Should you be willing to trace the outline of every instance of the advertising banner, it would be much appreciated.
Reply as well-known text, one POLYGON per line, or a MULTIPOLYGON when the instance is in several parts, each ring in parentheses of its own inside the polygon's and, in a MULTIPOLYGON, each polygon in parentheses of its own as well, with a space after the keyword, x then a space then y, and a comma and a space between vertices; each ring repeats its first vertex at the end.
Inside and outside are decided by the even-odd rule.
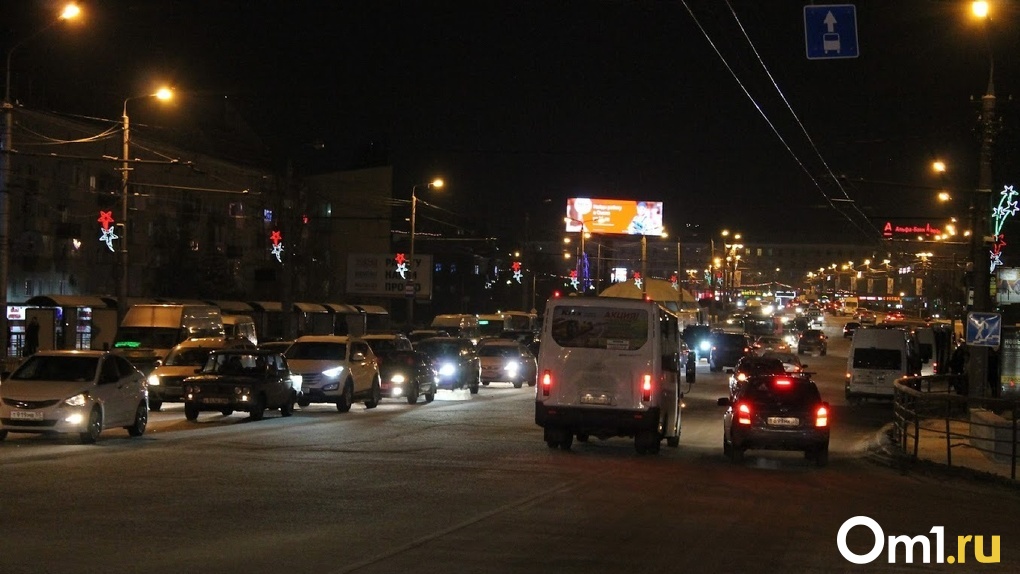
POLYGON ((350 254, 348 259, 347 274, 347 294, 354 295, 393 297, 405 297, 409 281, 413 286, 415 299, 431 299, 432 271, 432 255, 415 254, 413 262, 403 257, 404 254, 350 254))
POLYGON ((663 202, 580 198, 569 198, 566 205, 565 230, 569 232, 579 232, 584 231, 603 234, 659 235, 663 233, 663 202))

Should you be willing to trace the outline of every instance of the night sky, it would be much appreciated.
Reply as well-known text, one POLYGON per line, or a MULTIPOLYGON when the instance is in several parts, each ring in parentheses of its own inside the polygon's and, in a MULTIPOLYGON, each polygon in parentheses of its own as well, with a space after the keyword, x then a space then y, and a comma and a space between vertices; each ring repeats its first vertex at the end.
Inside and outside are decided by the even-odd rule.
MULTIPOLYGON (((274 159, 294 159, 299 170, 344 169, 386 160, 394 166, 395 196, 409 196, 411 186, 443 175, 448 187, 428 200, 475 220, 480 232, 518 238, 528 216, 532 238, 559 235, 567 196, 663 200, 668 230, 692 227, 704 239, 724 228, 743 231, 748 241, 874 242, 886 217, 942 220, 965 207, 937 205, 930 187, 941 183, 928 167, 936 156, 950 164, 945 183, 957 189, 977 186, 979 100, 987 84, 989 60, 984 26, 970 16, 969 1, 904 0, 856 2, 860 58, 822 61, 806 59, 802 0, 694 0, 665 2, 634 0, 444 2, 432 1, 108 0, 82 4, 86 18, 79 24, 57 26, 19 48, 12 60, 12 95, 26 107, 117 119, 124 97, 147 93, 156 83, 171 81, 181 95, 172 112, 132 107, 132 122, 192 122, 201 102, 227 98, 261 136, 274 159), (839 187, 828 174, 856 179, 839 187), (846 198, 855 200, 831 205, 826 198, 846 198)), ((995 152, 995 185, 1020 184, 1019 109, 1011 100, 1020 79, 1020 4, 994 1, 991 34, 1001 128, 995 152)), ((0 3, 0 44, 7 48, 52 20, 61 3, 48 0, 6 0, 0 3)))

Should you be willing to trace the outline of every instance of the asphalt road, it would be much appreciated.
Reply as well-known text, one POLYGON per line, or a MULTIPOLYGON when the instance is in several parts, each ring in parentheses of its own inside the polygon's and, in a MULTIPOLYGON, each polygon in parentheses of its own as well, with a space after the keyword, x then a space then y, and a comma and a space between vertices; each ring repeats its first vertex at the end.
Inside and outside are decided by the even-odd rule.
MULTIPOLYGON (((790 572, 859 570, 916 572, 926 570, 919 546, 910 565, 901 546, 894 565, 883 550, 868 567, 854 566, 841 555, 836 538, 842 524, 854 516, 872 517, 886 535, 928 536, 934 550, 933 526, 944 526, 946 556, 957 554, 957 535, 983 535, 986 552, 996 534, 1002 544, 998 563, 976 565, 973 550, 968 550, 966 568, 983 572, 1014 571, 1020 566, 1020 495, 1016 489, 936 474, 910 474, 876 462, 865 452, 891 414, 889 404, 869 403, 850 409, 841 398, 846 343, 836 334, 826 357, 805 358, 834 408, 830 466, 816 469, 798 453, 749 452, 742 465, 731 464, 721 453, 721 411, 714 399, 725 395, 726 377, 700 366, 696 384, 686 396, 681 447, 645 457, 637 455, 629 439, 576 443, 570 452, 548 449, 533 421, 533 390, 493 384, 474 396, 441 396, 432 404, 387 400, 371 411, 358 404, 347 414, 316 404, 284 420, 273 411, 261 422, 203 412, 197 424, 186 422, 179 404, 152 414, 149 430, 142 439, 130 439, 125 431, 107 431, 96 446, 79 446, 74 440, 12 434, 0 447, 0 572, 7 574, 50 572, 293 572, 358 573, 544 572, 588 574, 606 572, 790 572)), ((864 555, 877 543, 872 531, 857 526, 846 539, 851 551, 864 555)))

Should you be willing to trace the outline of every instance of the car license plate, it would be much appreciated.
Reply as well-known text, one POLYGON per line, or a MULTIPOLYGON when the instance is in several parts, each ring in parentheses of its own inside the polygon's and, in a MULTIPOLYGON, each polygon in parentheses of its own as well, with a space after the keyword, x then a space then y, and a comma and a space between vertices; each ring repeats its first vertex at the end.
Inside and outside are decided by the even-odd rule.
POLYGON ((228 404, 229 400, 225 398, 218 398, 213 397, 209 398, 202 398, 202 402, 206 404, 228 404))
POLYGON ((799 418, 793 417, 767 417, 767 423, 772 426, 798 426, 800 421, 799 422, 799 418))
POLYGON ((18 410, 11 411, 11 419, 16 420, 23 420, 40 421, 44 419, 44 414, 38 411, 18 410))
POLYGON ((612 405, 612 396, 605 394, 598 394, 586 393, 580 397, 580 403, 584 404, 607 405, 612 405))

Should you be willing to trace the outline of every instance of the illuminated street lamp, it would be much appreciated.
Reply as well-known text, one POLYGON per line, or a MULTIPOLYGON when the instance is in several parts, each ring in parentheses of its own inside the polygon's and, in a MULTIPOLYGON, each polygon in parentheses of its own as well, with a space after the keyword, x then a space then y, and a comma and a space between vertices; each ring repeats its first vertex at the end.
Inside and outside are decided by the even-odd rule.
POLYGON ((9 245, 10 201, 9 197, 10 157, 12 146, 13 116, 13 104, 11 98, 11 69, 12 55, 20 47, 62 21, 68 21, 77 18, 82 11, 76 4, 68 4, 64 8, 58 18, 19 41, 8 49, 6 55, 6 70, 4 96, 2 106, 4 119, 0 144, 0 331, 6 339, 0 351, 0 360, 6 359, 10 342, 7 320, 9 269, 9 245))
POLYGON ((118 288, 118 316, 121 321, 126 314, 128 307, 127 303, 129 280, 128 252, 129 178, 131 169, 130 164, 130 121, 127 109, 128 102, 134 100, 154 97, 162 101, 172 100, 173 93, 170 89, 164 87, 153 93, 125 98, 123 102, 122 121, 122 146, 121 189, 122 212, 120 225, 122 226, 120 268, 121 270, 118 288))
POLYGON ((411 199, 410 242, 410 264, 411 272, 408 276, 407 282, 405 286, 405 295, 407 299, 407 323, 409 328, 413 328, 414 324, 415 278, 417 267, 415 261, 416 210, 417 200, 416 191, 418 187, 423 187, 426 189, 439 189, 444 186, 444 182, 441 178, 437 178, 426 184, 417 184, 412 186, 411 199))

